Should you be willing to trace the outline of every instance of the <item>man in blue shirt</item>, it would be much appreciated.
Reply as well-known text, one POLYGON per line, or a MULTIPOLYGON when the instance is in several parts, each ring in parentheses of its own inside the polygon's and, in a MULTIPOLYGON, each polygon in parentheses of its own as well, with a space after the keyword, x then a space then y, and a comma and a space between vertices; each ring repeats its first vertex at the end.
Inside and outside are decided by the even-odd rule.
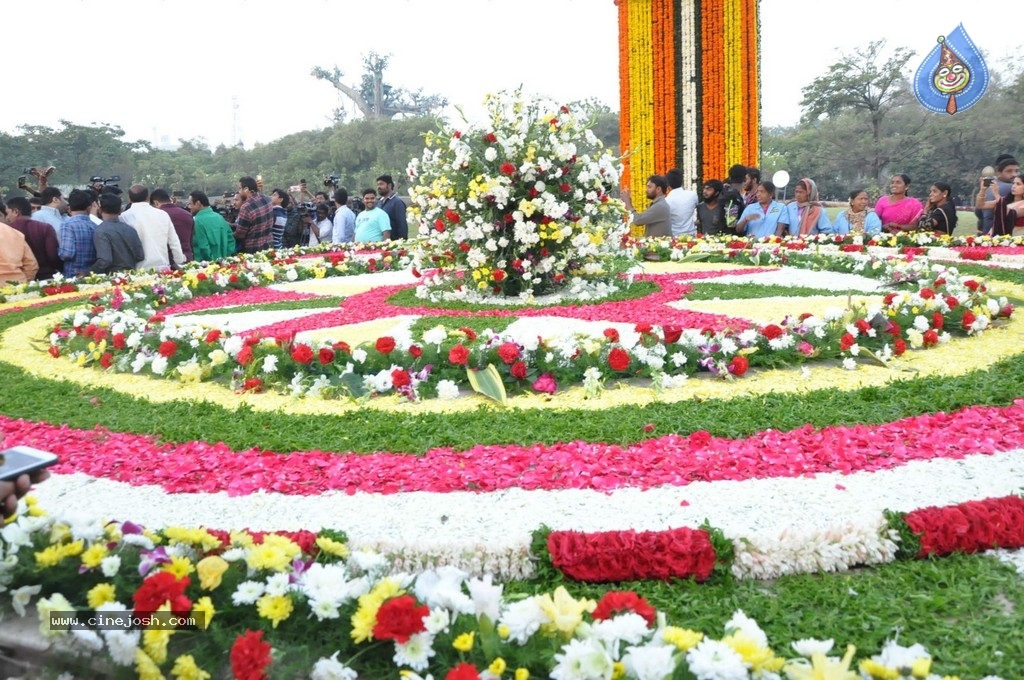
POLYGON ((50 224, 53 227, 59 241, 63 219, 62 213, 66 206, 59 188, 53 187, 47 187, 41 192, 40 197, 42 207, 31 215, 32 219, 50 224))
POLYGON ((95 226, 90 216, 96 206, 96 199, 90 190, 73 189, 68 197, 69 212, 71 216, 63 223, 60 232, 58 255, 64 263, 63 273, 66 278, 89 274, 97 258, 94 240, 95 226))
POLYGON ((376 207, 377 196, 375 190, 367 188, 363 192, 363 202, 367 208, 356 217, 355 238, 356 243, 377 243, 389 240, 391 236, 391 225, 387 214, 382 210, 376 207))
POLYGON ((356 217, 352 210, 348 207, 348 193, 346 187, 339 187, 334 194, 334 202, 336 207, 330 232, 326 233, 322 228, 320 238, 321 242, 329 241, 333 243, 348 243, 354 240, 356 217))

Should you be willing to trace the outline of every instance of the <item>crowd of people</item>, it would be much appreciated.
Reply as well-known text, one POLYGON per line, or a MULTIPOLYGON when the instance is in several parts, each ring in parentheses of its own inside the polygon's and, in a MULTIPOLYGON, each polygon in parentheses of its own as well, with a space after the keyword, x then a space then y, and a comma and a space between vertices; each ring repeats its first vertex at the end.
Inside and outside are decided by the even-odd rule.
POLYGON ((32 197, 15 196, 0 204, 0 283, 51 279, 58 274, 68 278, 133 270, 179 268, 189 261, 214 261, 239 253, 254 253, 268 249, 334 243, 376 243, 409 237, 405 203, 396 194, 393 178, 387 174, 377 177, 377 189, 364 189, 356 212, 350 206, 350 197, 345 187, 337 187, 329 197, 327 192, 308 193, 304 183, 286 190, 276 188, 264 195, 262 179, 247 176, 240 178, 237 192, 233 196, 232 223, 214 208, 205 192, 193 191, 180 204, 165 190, 134 184, 127 191, 128 206, 124 206, 121 189, 99 183, 70 191, 65 198, 59 188, 47 186, 32 197))
MULTIPOLYGON (((923 231, 952 235, 957 226, 958 218, 950 184, 940 181, 932 183, 924 202, 908 194, 912 179, 902 172, 891 177, 888 194, 879 197, 872 208, 866 188, 856 188, 849 193, 848 206, 830 218, 819 196, 816 183, 810 177, 796 181, 791 201, 778 201, 775 183, 762 179, 757 168, 734 164, 725 180, 712 179, 703 183, 700 197, 696 191, 682 188, 682 173, 677 169, 649 177, 645 194, 652 204, 642 212, 635 211, 628 193, 623 196, 627 208, 631 211, 633 224, 644 226, 644 236, 692 236, 739 235, 757 238, 790 236, 801 237, 817 234, 875 234, 923 231)), ((1011 155, 1000 155, 994 166, 983 171, 976 203, 979 235, 1012 235, 1015 227, 1024 228, 1024 177, 1016 160, 1011 155)))

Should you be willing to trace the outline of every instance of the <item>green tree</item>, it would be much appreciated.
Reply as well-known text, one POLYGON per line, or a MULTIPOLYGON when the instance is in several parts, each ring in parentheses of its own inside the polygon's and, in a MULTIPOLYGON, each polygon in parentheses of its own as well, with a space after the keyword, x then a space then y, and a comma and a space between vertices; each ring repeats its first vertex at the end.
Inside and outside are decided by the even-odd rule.
POLYGON ((861 113, 870 131, 871 175, 876 181, 889 160, 885 155, 882 142, 883 124, 890 111, 910 101, 910 87, 904 73, 905 65, 916 52, 904 47, 897 47, 888 58, 882 61, 886 41, 877 39, 853 54, 841 54, 840 59, 829 67, 827 72, 802 89, 803 122, 810 124, 820 120, 824 117, 835 118, 848 113, 861 113))

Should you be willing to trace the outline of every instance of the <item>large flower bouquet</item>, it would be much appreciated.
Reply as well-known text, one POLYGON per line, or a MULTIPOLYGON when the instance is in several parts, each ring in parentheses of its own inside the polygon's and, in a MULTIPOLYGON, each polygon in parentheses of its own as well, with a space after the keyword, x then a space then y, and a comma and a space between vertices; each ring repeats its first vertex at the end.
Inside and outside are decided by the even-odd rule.
POLYGON ((624 228, 622 203, 609 195, 619 181, 619 162, 600 143, 577 110, 525 98, 517 92, 489 96, 485 102, 490 119, 487 126, 458 129, 443 125, 437 133, 428 134, 423 154, 408 165, 413 210, 424 242, 419 255, 420 269, 426 273, 422 290, 424 297, 440 297, 442 292, 510 296, 546 293, 576 278, 607 277, 606 248, 611 232, 624 228))

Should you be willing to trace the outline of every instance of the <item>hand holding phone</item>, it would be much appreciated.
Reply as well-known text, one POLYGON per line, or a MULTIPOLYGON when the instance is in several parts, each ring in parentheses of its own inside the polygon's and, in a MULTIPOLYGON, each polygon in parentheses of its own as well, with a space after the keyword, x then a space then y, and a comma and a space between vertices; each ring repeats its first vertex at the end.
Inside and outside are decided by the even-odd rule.
POLYGON ((32 475, 58 462, 58 457, 54 454, 26 446, 17 446, 0 452, 0 481, 14 481, 24 474, 32 475))

